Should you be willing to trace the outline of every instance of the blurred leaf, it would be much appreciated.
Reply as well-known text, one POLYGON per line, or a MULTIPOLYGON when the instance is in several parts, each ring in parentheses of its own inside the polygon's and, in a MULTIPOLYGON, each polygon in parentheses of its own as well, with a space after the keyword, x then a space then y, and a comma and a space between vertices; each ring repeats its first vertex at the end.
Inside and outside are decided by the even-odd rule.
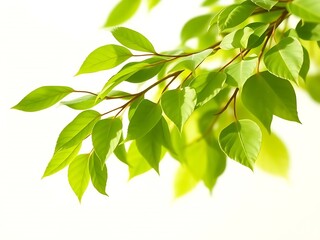
POLYGON ((316 74, 318 75, 314 75, 307 78, 306 85, 307 90, 312 98, 319 103, 320 103, 320 74, 316 74))
POLYGON ((260 7, 265 9, 269 11, 270 10, 279 2, 275 0, 250 0, 258 6, 260 6, 260 7))
POLYGON ((160 3, 160 0, 148 0, 148 9, 150 10, 154 8, 154 7, 160 3))
POLYGON ((307 22, 315 22, 320 23, 320 14, 319 16, 320 8, 320 1, 314 0, 294 0, 296 1, 288 2, 287 7, 288 11, 307 22))
POLYGON ((104 195, 107 195, 106 191, 106 187, 108 175, 106 164, 101 165, 101 162, 99 158, 94 151, 92 153, 89 158, 89 169, 91 180, 91 181, 93 185, 97 191, 104 195))
POLYGON ((313 41, 319 41, 320 39, 320 23, 315 23, 305 22, 301 20, 300 20, 296 27, 296 31, 298 35, 301 39, 313 41))
POLYGON ((182 196, 188 193, 194 189, 197 185, 199 182, 200 181, 194 178, 194 177, 184 165, 180 165, 176 173, 174 181, 174 196, 177 198, 182 196))
POLYGON ((204 15, 198 16, 191 19, 185 23, 182 29, 180 34, 181 40, 183 43, 192 38, 197 37, 205 33, 209 30, 209 25, 212 18, 212 15, 210 14, 206 14, 204 15))

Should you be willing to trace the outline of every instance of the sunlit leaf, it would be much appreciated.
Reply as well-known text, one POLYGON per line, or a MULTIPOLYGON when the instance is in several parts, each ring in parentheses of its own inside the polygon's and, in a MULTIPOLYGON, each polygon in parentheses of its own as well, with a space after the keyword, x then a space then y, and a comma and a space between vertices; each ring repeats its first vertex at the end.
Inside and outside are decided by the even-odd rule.
POLYGON ((160 0, 148 0, 148 7, 150 11, 152 9, 160 3, 160 0))
MULTIPOLYGON (((114 155, 122 162, 126 164, 128 164, 127 157, 127 152, 125 146, 125 144, 123 143, 121 144, 120 144, 116 147, 114 151, 114 155)), ((121 143, 123 139, 121 137, 120 141, 121 143)))
POLYGON ((194 189, 197 185, 199 183, 199 179, 195 179, 195 178, 184 165, 181 165, 178 169, 175 176, 174 183, 174 196, 177 198, 182 196, 188 193, 194 189))
POLYGON ((316 74, 318 75, 314 75, 307 78, 306 85, 307 90, 312 98, 319 103, 320 103, 320 74, 316 74))
POLYGON ((93 185, 97 191, 104 195, 108 195, 106 193, 106 187, 108 175, 107 168, 105 164, 104 163, 102 167, 101 165, 101 161, 97 155, 95 153, 93 151, 89 158, 89 169, 91 181, 93 185))
POLYGON ((310 67, 310 59, 308 51, 303 47, 303 63, 300 70, 299 75, 304 81, 306 80, 310 67))
POLYGON ((61 132, 59 136, 56 144, 55 151, 57 151, 63 148, 68 148, 79 144, 80 143, 91 134, 93 128, 96 122, 99 121, 101 114, 93 110, 86 110, 77 115, 77 117, 68 124, 61 132))
POLYGON ((260 129, 258 125, 254 122, 250 120, 245 119, 234 122, 227 127, 220 133, 219 140, 220 145, 224 152, 232 159, 253 170, 255 162, 257 159, 260 150, 262 138, 262 134, 260 129))
POLYGON ((18 104, 11 108, 24 111, 29 112, 39 111, 47 108, 50 107, 74 91, 72 88, 64 86, 44 86, 34 90, 24 97, 18 104))
POLYGON ((258 6, 260 6, 260 7, 265 9, 269 11, 270 10, 279 2, 275 0, 250 0, 258 6))
POLYGON ((294 81, 298 80, 300 70, 303 63, 303 49, 300 43, 296 38, 288 37, 281 40, 278 44, 273 47, 265 54, 264 59, 265 64, 268 70, 273 74, 279 77, 289 80, 294 81))
POLYGON ((292 1, 287 4, 288 11, 297 16, 305 21, 310 22, 315 22, 320 23, 320 14, 319 16, 320 8, 320 1, 314 0, 294 0, 296 1, 292 1))
POLYGON ((78 75, 86 73, 91 73, 110 69, 115 67, 122 63, 128 59, 132 56, 132 53, 127 49, 121 46, 112 44, 110 44, 98 48, 89 54, 81 66, 77 74, 75 75, 78 75))
POLYGON ((203 15, 195 17, 186 22, 181 31, 180 35, 182 42, 185 42, 190 39, 196 37, 198 37, 208 31, 210 22, 212 18, 212 15, 210 14, 205 14, 207 15, 203 15))
POLYGON ((81 154, 74 159, 69 166, 68 171, 68 180, 70 185, 74 192, 77 196, 80 202, 81 202, 82 197, 88 186, 90 180, 89 165, 89 154, 81 154))
POLYGON ((96 99, 98 98, 94 95, 90 94, 72 100, 66 101, 61 102, 61 104, 65 105, 73 109, 78 110, 84 110, 89 109, 93 107, 101 102, 101 99, 96 99))
POLYGON ((124 46, 134 50, 146 52, 150 52, 155 53, 155 50, 151 42, 144 36, 140 33, 131 29, 123 27, 116 27, 112 32, 113 35, 117 40, 120 43, 124 46))
POLYGON ((101 162, 101 167, 105 163, 106 159, 111 155, 117 146, 120 140, 122 133, 122 122, 119 118, 115 118, 111 117, 111 118, 104 119, 97 122, 94 127, 92 131, 92 141, 96 155, 97 155, 101 162))

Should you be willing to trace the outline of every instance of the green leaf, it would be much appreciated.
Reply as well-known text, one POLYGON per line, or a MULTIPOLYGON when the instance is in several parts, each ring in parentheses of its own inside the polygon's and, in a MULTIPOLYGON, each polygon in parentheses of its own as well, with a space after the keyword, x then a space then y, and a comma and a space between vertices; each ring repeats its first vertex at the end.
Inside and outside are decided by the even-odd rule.
POLYGON ((219 1, 217 0, 205 0, 202 4, 202 6, 208 6, 212 5, 217 2, 219 1))
POLYGON ((79 155, 73 160, 69 166, 68 171, 68 180, 71 187, 78 198, 81 203, 81 201, 82 197, 88 186, 90 180, 89 165, 89 154, 82 154, 80 155, 79 155))
POLYGON ((297 16, 305 21, 310 22, 315 22, 320 23, 320 14, 319 16, 320 8, 320 2, 317 0, 296 0, 287 4, 288 11, 297 16))
POLYGON ((137 139, 138 138, 142 137, 148 133, 158 122, 161 119, 162 115, 162 111, 160 106, 148 100, 145 99, 141 101, 141 102, 138 106, 133 115, 129 123, 128 127, 127 140, 137 139))
POLYGON ((199 180, 194 177, 190 172, 187 167, 183 166, 185 165, 180 165, 176 173, 174 181, 174 195, 176 198, 181 197, 186 194, 193 190, 197 185, 199 182, 199 180))
POLYGON ((156 141, 163 146, 168 150, 171 152, 175 152, 174 151, 172 143, 171 136, 167 121, 166 120, 164 117, 162 117, 152 130, 155 141, 156 141))
POLYGON ((104 119, 97 122, 94 127, 92 131, 92 141, 96 155, 98 156, 101 161, 102 167, 105 162, 107 158, 111 155, 119 143, 122 133, 122 122, 119 118, 115 118, 111 117, 111 118, 104 119))
POLYGON ((240 4, 232 5, 231 5, 227 7, 219 14, 218 19, 218 25, 221 32, 225 30, 226 29, 234 27, 242 23, 249 17, 250 17, 256 8, 256 5, 250 2, 250 1, 246 1, 240 4))
POLYGON ((59 136, 56 144, 55 151, 57 151, 64 148, 68 148, 77 145, 90 135, 95 124, 100 118, 101 114, 93 110, 86 110, 77 115, 77 117, 66 126, 61 132, 59 136))
POLYGON ((300 43, 297 39, 291 37, 287 37, 282 39, 278 44, 273 47, 265 54, 264 58, 264 62, 268 70, 273 74, 279 77, 289 80, 297 82, 299 77, 299 73, 303 62, 303 49, 300 43))
POLYGON ((197 101, 196 96, 196 92, 193 88, 186 87, 182 89, 169 90, 165 92, 161 98, 161 105, 163 110, 166 115, 178 128, 181 131, 184 124, 188 119, 194 110, 197 101))
POLYGON ((121 46, 112 44, 110 44, 98 48, 89 54, 83 63, 78 72, 76 75, 78 75, 86 73, 91 73, 110 69, 114 68, 128 59, 132 56, 132 53, 127 49, 121 46))
MULTIPOLYGON (((127 152, 124 144, 122 144, 124 143, 120 144, 116 147, 114 151, 114 155, 122 162, 128 165, 127 156, 127 152)), ((121 136, 120 142, 124 141, 123 140, 123 139, 121 136)))
POLYGON ((47 108, 50 107, 74 91, 72 88, 64 86, 44 86, 34 90, 24 97, 18 104, 11 108, 24 111, 29 112, 39 111, 47 108))
POLYGON ((128 111, 128 119, 131 120, 135 112, 139 105, 142 101, 143 99, 144 101, 144 96, 140 96, 137 98, 132 102, 128 111))
POLYGON ((299 75, 303 80, 304 81, 306 80, 310 67, 310 59, 308 51, 303 47, 303 54, 304 56, 303 63, 300 70, 299 75))
POLYGON ((201 106, 205 104, 212 99, 219 93, 223 86, 225 82, 227 77, 225 73, 219 72, 211 72, 203 74, 199 77, 195 78, 193 82, 189 85, 196 90, 197 94, 197 106, 201 106))
POLYGON ((138 9, 140 5, 141 1, 142 0, 121 0, 112 10, 109 14, 108 18, 104 26, 109 27, 119 25, 123 23, 132 17, 138 9))
POLYGON ((222 149, 230 158, 253 170, 255 162, 258 156, 260 149, 261 145, 262 135, 261 131, 258 125, 254 122, 250 120, 245 119, 234 122, 221 131, 219 138, 219 142, 222 149))
POLYGON ((129 179, 131 179, 136 176, 140 175, 150 170, 152 168, 151 167, 144 157, 141 154, 138 149, 136 145, 136 141, 132 141, 128 150, 127 158, 128 162, 129 170, 129 179))
POLYGON ((246 59, 245 59, 231 65, 226 68, 225 71, 228 75, 228 79, 227 82, 231 84, 241 88, 248 78, 253 75, 254 71, 256 70, 258 57, 251 57, 246 59))
POLYGON ((269 173, 275 175, 287 178, 289 169, 289 154, 287 149, 285 145, 278 136, 272 133, 271 134, 265 133, 263 135, 261 149, 258 158, 256 162, 256 166, 269 173))
POLYGON ((106 187, 108 175, 106 164, 103 164, 103 167, 101 167, 101 162, 99 158, 96 154, 95 152, 92 152, 89 159, 89 169, 91 180, 91 181, 93 185, 97 191, 104 195, 107 195, 106 191, 106 187))
POLYGON ((319 41, 320 39, 320 23, 315 23, 305 22, 301 20, 297 25, 296 27, 296 31, 298 35, 301 39, 312 41, 319 41))
POLYGON ((58 151, 56 151, 51 159, 48 164, 42 177, 43 178, 47 176, 49 176, 61 170, 71 163, 70 162, 77 156, 77 155, 81 147, 81 144, 77 145, 67 149, 62 149, 58 151))
POLYGON ((250 0, 258 6, 269 11, 270 10, 279 2, 275 0, 250 0))
POLYGON ((160 3, 160 0, 148 0, 148 9, 150 10, 154 8, 154 7, 160 3))
POLYGON ((186 22, 181 31, 180 38, 181 36, 181 41, 184 43, 188 40, 195 37, 199 37, 199 36, 204 34, 207 32, 208 32, 210 21, 211 23, 212 15, 210 14, 207 14, 199 16, 193 18, 186 22))
POLYGON ((94 95, 89 94, 72 100, 66 101, 61 102, 61 104, 65 105, 73 109, 78 110, 84 110, 89 109, 93 107, 101 102, 101 99, 96 99, 98 98, 94 95))
POLYGON ((315 75, 308 77, 306 83, 306 87, 308 92, 312 98, 314 100, 320 103, 320 74, 316 74, 318 75, 315 75))
POLYGON ((243 103, 248 110, 260 120, 270 133, 270 126, 272 121, 273 115, 277 115, 277 116, 287 120, 293 121, 300 122, 297 113, 296 98, 294 90, 291 84, 286 80, 277 77, 266 71, 254 75, 248 79, 244 85, 241 96, 243 103))
POLYGON ((145 36, 138 32, 128 28, 122 27, 116 27, 112 32, 113 35, 119 43, 120 43, 124 46, 134 50, 145 52, 149 52, 154 53, 156 52, 153 45, 152 44, 145 36))

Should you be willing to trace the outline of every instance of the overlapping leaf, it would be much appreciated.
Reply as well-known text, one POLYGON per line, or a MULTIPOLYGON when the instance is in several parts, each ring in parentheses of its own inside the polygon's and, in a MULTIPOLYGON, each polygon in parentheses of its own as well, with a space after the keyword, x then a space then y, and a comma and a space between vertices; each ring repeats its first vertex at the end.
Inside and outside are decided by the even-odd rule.
POLYGON ((61 102, 61 104, 65 105, 73 109, 78 110, 84 110, 89 109, 93 107, 101 102, 101 99, 96 99, 98 98, 94 95, 90 94, 91 95, 86 95, 72 100, 66 101, 61 102))
POLYGON ((276 0, 250 0, 258 6, 265 9, 269 11, 270 10, 279 2, 276 0))
POLYGON ((94 151, 90 156, 89 159, 89 169, 91 181, 93 185, 97 191, 104 195, 108 195, 106 193, 106 187, 108 175, 106 164, 103 164, 103 166, 101 166, 101 161, 94 151))
POLYGON ((320 1, 314 0, 296 0, 291 2, 287 5, 288 11, 297 16, 305 21, 310 22, 315 22, 320 23, 320 14, 319 16, 320 8, 320 1))

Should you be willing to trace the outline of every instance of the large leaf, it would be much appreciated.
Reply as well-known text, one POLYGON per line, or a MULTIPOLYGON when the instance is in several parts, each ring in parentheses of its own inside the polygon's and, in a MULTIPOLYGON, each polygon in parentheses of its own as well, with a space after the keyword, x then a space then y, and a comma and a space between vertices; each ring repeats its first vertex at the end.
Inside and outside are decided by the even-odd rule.
POLYGON ((269 11, 270 10, 279 2, 276 0, 250 0, 258 6, 265 9, 269 11))
POLYGON ((115 118, 111 118, 103 119, 96 123, 92 131, 92 141, 96 155, 98 156, 101 162, 102 166, 103 166, 106 160, 113 152, 117 146, 119 142, 122 135, 122 122, 119 118, 115 118))
POLYGON ((303 49, 300 43, 296 38, 288 37, 281 40, 278 44, 273 47, 265 54, 264 58, 264 62, 268 70, 275 75, 282 78, 293 81, 298 81, 299 74, 301 67, 303 63, 303 49))
POLYGON ((97 191, 104 195, 108 195, 106 193, 106 187, 108 175, 106 164, 102 164, 104 165, 101 168, 101 162, 99 158, 96 154, 95 152, 92 152, 89 159, 89 169, 91 180, 91 181, 93 185, 97 191))
POLYGON ((320 39, 320 23, 315 23, 305 22, 301 20, 297 25, 296 27, 296 31, 298 35, 301 39, 313 41, 319 41, 320 39))
POLYGON ((89 165, 89 154, 81 154, 74 159, 69 166, 68 171, 68 180, 70 185, 74 192, 77 196, 80 202, 81 202, 82 197, 88 186, 90 180, 89 165))
POLYGON ((137 139, 138 138, 142 137, 148 133, 158 122, 161 118, 162 116, 162 112, 161 108, 158 104, 154 103, 151 101, 145 99, 141 101, 141 102, 138 106, 133 115, 129 123, 128 127, 127 140, 137 139))
POLYGON ((263 124, 270 133, 270 127, 272 120, 274 114, 284 119, 299 122, 298 114, 297 113, 296 98, 294 90, 291 84, 286 80, 277 77, 266 71, 254 75, 245 82, 241 96, 245 107, 249 109, 263 124))
POLYGON ((181 130, 184 124, 190 116, 194 110, 197 101, 196 96, 196 91, 191 88, 187 87, 185 88, 166 91, 161 98, 161 105, 164 112, 169 119, 181 130))
POLYGON ((67 149, 62 149, 54 153, 53 157, 52 157, 47 166, 44 173, 42 178, 49 176, 61 170, 71 163, 70 162, 77 156, 77 155, 81 147, 81 144, 78 145, 67 149))
POLYGON ((315 22, 320 23, 320 14, 319 16, 320 9, 320 1, 316 0, 296 0, 291 2, 287 5, 288 11, 297 16, 305 21, 310 22, 315 22))
POLYGON ((105 27, 108 27, 117 25, 121 24, 131 18, 140 6, 141 0, 121 0, 112 10, 109 14, 108 18, 105 24, 105 27))
POLYGON ((100 118, 101 114, 93 110, 86 110, 77 115, 77 117, 66 126, 61 132, 59 136, 56 144, 55 151, 57 151, 63 148, 68 148, 77 145, 90 135, 95 124, 100 118))
POLYGON ((253 170, 255 162, 257 159, 260 150, 262 138, 262 134, 260 129, 258 125, 254 122, 250 120, 245 119, 234 122, 221 131, 219 138, 219 142, 222 149, 230 158, 253 170))
POLYGON ((61 102, 61 104, 65 105, 73 109, 78 110, 84 110, 89 109, 93 107, 101 102, 101 99, 96 99, 98 98, 94 95, 89 94, 72 100, 66 101, 61 102))
POLYGON ((91 73, 110 69, 115 67, 122 63, 128 59, 132 56, 132 53, 127 49, 121 46, 112 44, 110 44, 98 48, 89 54, 83 63, 78 72, 76 75, 87 73, 91 73))
POLYGON ((47 108, 55 104, 66 96, 74 91, 72 88, 64 86, 44 86, 34 90, 24 97, 18 104, 13 107, 15 109, 24 111, 28 112, 32 112, 42 110, 47 108))
POLYGON ((151 42, 144 36, 140 33, 131 29, 123 27, 116 27, 112 32, 113 35, 117 40, 120 43, 124 46, 134 50, 140 51, 147 52, 155 53, 155 50, 151 42))

